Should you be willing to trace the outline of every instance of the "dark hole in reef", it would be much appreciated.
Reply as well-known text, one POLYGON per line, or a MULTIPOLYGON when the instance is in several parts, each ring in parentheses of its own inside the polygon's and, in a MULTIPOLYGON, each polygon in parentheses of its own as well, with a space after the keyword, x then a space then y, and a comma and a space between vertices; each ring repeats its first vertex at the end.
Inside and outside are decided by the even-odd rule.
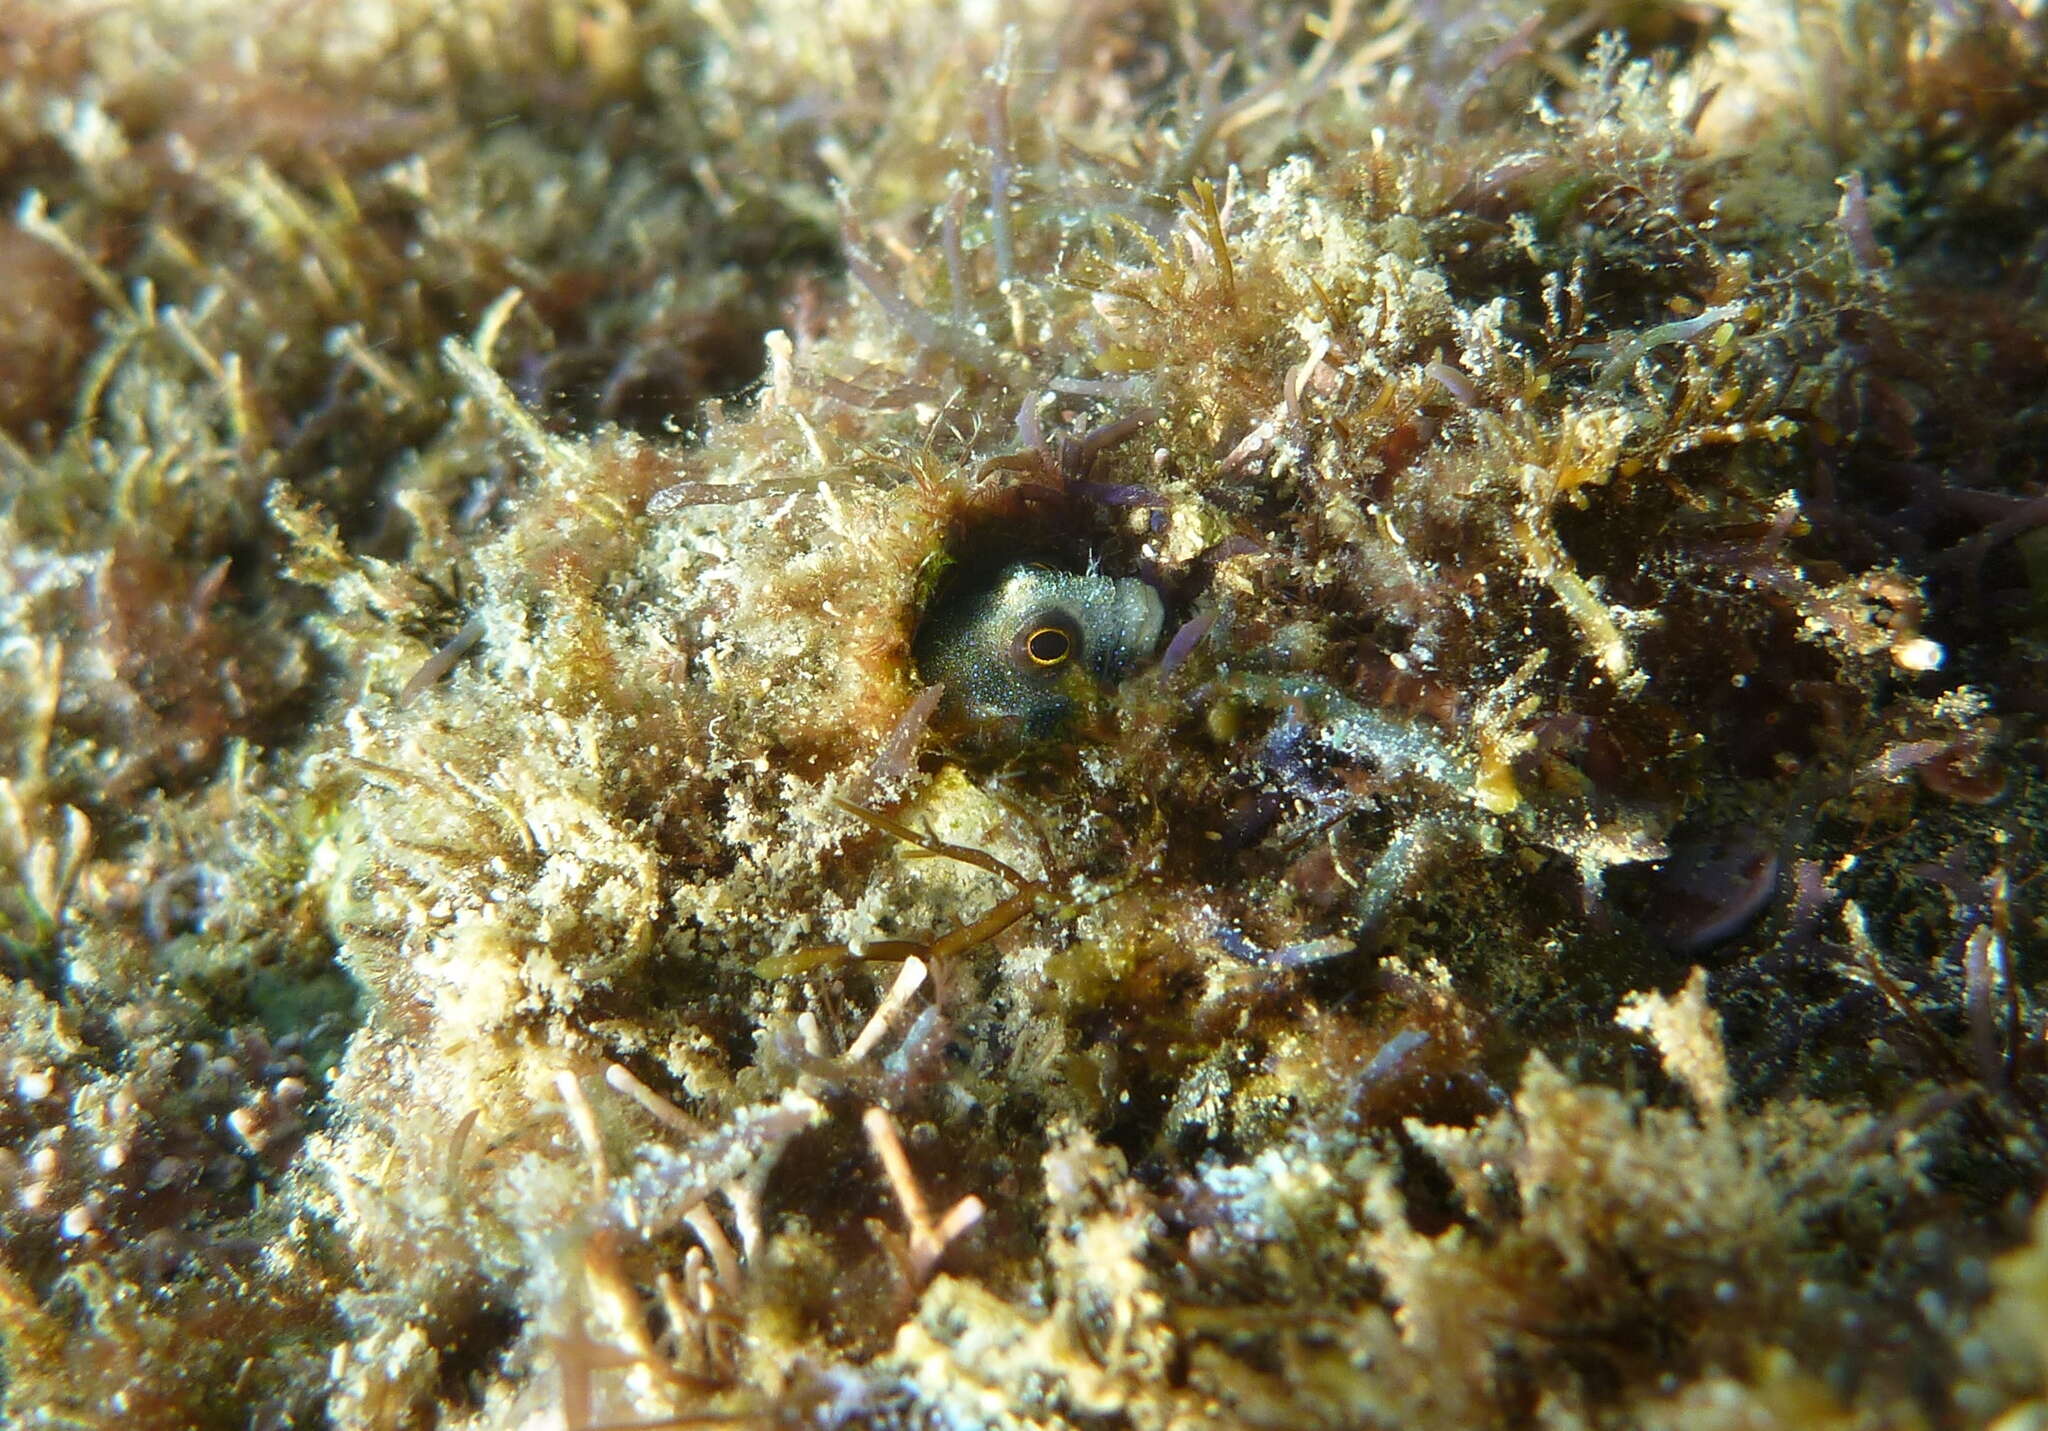
POLYGON ((762 1208, 763 1226, 772 1226, 792 1215, 804 1216, 814 1233, 835 1243, 835 1254, 850 1263, 864 1260, 877 1250, 865 1227, 870 1218, 895 1228, 898 1213, 857 1118, 834 1119, 794 1135, 778 1159, 776 1176, 765 1184, 762 1208))
MULTIPOLYGON (((791 1311, 829 1343, 845 1351, 878 1351, 895 1326, 891 1316, 895 1283, 886 1256, 868 1228, 872 1222, 900 1232, 903 1219, 855 1116, 837 1116, 792 1138, 777 1163, 777 1174, 766 1186, 762 1210, 764 1226, 783 1227, 795 1218, 826 1246, 836 1276, 829 1282, 806 1280, 791 1311)), ((928 1185, 926 1189, 936 1207, 949 1205, 928 1185)), ((912 1161, 928 1166, 915 1148, 912 1161)))
POLYGON ((1162 1175, 1153 1161, 1157 1155, 1166 1154, 1171 1163, 1173 1150, 1166 1137, 1166 1117, 1170 1109, 1175 1083, 1171 1077, 1134 1063, 1124 1071, 1122 1090, 1115 1114, 1099 1135, 1102 1141, 1123 1153, 1129 1166, 1140 1169, 1141 1178, 1148 1169, 1155 1181, 1162 1175))
POLYGON ((535 362, 529 375, 533 398, 543 404, 557 427, 579 431, 610 423, 648 435, 664 435, 694 423, 705 400, 740 395, 760 380, 763 363, 763 338, 776 319, 766 305, 737 303, 675 313, 647 323, 639 329, 572 336, 559 351, 535 362))
POLYGON ((965 587, 987 584, 998 572, 1022 562, 1075 572, 1094 570, 1116 577, 1144 574, 1135 540, 1118 520, 1118 510, 1075 496, 1053 485, 1057 478, 1048 474, 1014 482, 958 518, 945 546, 945 569, 931 595, 937 601, 965 587))
POLYGON ((524 1317, 511 1305, 479 1294, 473 1297, 451 1300, 451 1305, 466 1308, 466 1314, 442 1327, 433 1340, 439 1352, 436 1395, 439 1402, 471 1410, 482 1408, 484 1393, 499 1362, 524 1325, 524 1317))
MULTIPOLYGON (((1167 607, 1166 630, 1172 630, 1188 593, 1165 589, 1141 554, 1139 539, 1119 520, 1120 510, 1076 496, 1053 485, 1059 479, 1050 473, 1015 482, 958 518, 920 609, 912 648, 922 650, 935 618, 957 613, 960 603, 976 601, 1007 572, 1023 564, 1067 573, 1093 573, 1112 578, 1143 577, 1158 590, 1167 607)), ((1057 620, 1046 620, 1023 634, 1012 652, 1044 668, 1054 667, 1088 651, 1086 639, 1057 620)))
POLYGON ((1451 1177, 1436 1159, 1424 1153, 1403 1126, 1397 1123, 1389 1129, 1389 1138, 1398 1158, 1397 1184, 1411 1229, 1425 1237, 1436 1238, 1456 1227, 1464 1227, 1476 1234, 1478 1230, 1451 1177))

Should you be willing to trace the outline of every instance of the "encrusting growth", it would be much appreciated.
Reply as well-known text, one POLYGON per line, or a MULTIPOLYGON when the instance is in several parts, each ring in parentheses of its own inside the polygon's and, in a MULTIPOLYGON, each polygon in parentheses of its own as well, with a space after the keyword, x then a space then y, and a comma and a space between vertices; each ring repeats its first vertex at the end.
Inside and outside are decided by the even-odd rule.
POLYGON ((2044 16, 2034 3, 1386 4, 933 7, 921 0, 398 0, 379 8, 16 0, 0 14, 0 1355, 0 1418, 12 1425, 670 1428, 2017 1427, 2048 1403, 2038 1316, 2048 1068, 2041 1007, 2043 750, 2044 16))

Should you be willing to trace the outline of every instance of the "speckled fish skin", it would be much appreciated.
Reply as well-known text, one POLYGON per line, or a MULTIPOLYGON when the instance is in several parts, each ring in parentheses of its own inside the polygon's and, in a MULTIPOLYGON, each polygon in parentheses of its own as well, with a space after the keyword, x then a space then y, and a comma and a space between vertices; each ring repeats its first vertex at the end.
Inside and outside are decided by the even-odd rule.
POLYGON ((1024 734, 1037 739, 1055 734, 1095 688, 1110 687, 1128 677, 1156 648, 1164 623, 1164 607, 1158 592, 1140 579, 1073 573, 1028 563, 1002 568, 988 584, 948 595, 928 615, 916 641, 916 657, 924 680, 946 684, 948 705, 974 722, 1018 721, 1024 734), (1073 644, 1065 659, 1044 667, 1033 661, 1024 648, 1032 632, 1050 627, 1066 634, 1073 644))

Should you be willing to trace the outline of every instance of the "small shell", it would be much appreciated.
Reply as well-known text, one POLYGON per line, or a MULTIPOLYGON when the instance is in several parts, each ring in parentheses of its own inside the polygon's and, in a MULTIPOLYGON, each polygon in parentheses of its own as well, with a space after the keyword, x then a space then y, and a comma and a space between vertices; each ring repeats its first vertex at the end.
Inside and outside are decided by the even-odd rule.
POLYGON ((1030 563, 1000 569, 991 582, 951 593, 929 611, 915 641, 915 655, 924 681, 944 683, 953 711, 977 722, 1015 720, 1031 739, 1051 735, 1095 692, 1124 680, 1156 647, 1165 622, 1161 596, 1142 580, 1066 572, 1030 563))

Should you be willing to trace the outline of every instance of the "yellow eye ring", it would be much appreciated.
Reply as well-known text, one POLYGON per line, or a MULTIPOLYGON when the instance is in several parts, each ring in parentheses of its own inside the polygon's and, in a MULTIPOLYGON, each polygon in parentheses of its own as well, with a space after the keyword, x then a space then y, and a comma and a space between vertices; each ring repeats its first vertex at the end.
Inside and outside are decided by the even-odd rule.
POLYGON ((1050 668, 1064 663, 1072 656, 1073 640, 1068 632, 1057 626, 1042 626, 1030 631, 1021 642, 1022 651, 1032 663, 1041 668, 1050 668))

